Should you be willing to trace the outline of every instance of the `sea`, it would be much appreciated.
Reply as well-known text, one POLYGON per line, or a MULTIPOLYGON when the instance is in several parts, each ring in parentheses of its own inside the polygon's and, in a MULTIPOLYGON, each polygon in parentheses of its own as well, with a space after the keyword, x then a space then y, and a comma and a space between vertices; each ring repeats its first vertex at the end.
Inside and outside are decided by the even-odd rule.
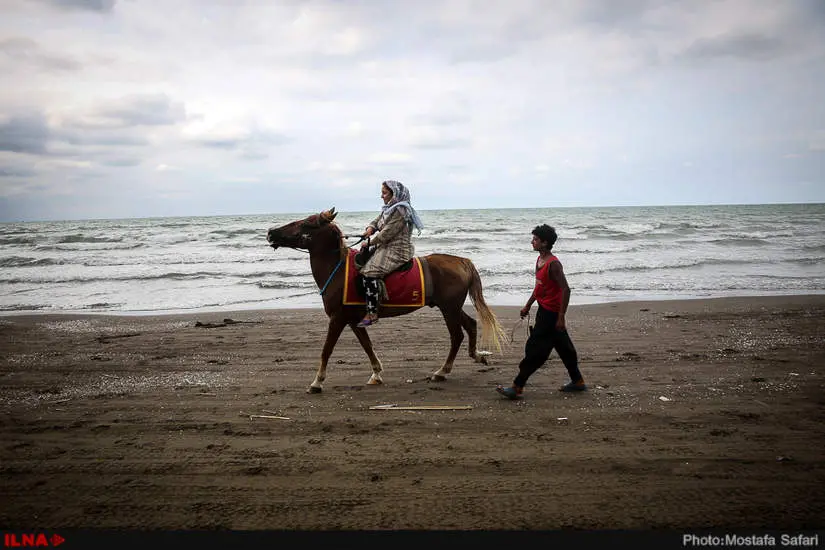
MULTIPOLYGON (((412 235, 417 254, 445 253, 469 257, 480 271, 485 299, 491 305, 524 305, 533 288, 536 253, 531 247, 531 232, 537 224, 548 223, 556 228, 559 238, 553 250, 561 261, 571 288, 571 305, 636 300, 663 300, 736 296, 825 294, 825 204, 774 204, 766 205, 660 206, 631 207, 419 210, 425 229, 412 235)), ((319 289, 311 276, 307 252, 267 246, 266 230, 306 217, 314 212, 276 214, 0 223, 0 315, 28 313, 72 313, 145 314, 323 307, 319 289)), ((335 221, 346 235, 359 234, 378 212, 340 212, 335 221)))

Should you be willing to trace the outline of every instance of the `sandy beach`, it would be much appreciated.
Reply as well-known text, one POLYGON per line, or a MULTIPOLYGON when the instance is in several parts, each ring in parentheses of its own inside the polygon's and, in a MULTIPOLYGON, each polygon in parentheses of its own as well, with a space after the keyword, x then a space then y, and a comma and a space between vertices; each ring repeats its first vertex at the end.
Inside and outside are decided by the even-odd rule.
POLYGON ((825 391, 825 295, 572 305, 567 320, 590 392, 572 395, 557 391, 567 375, 556 354, 533 376, 522 401, 507 401, 494 392, 496 384, 510 384, 520 361, 527 332, 516 307, 493 307, 514 342, 484 365, 471 362, 464 342, 450 378, 438 384, 427 379, 447 357, 448 335, 439 311, 427 308, 406 316, 385 320, 369 330, 384 369, 384 386, 367 386, 370 364, 351 331, 345 330, 332 356, 323 394, 308 395, 327 327, 322 309, 247 311, 154 316, 12 315, 0 319, 0 527, 11 529, 88 528, 95 529, 396 530, 736 528, 825 529, 825 391), (370 406, 437 406, 443 409, 373 410, 370 406))

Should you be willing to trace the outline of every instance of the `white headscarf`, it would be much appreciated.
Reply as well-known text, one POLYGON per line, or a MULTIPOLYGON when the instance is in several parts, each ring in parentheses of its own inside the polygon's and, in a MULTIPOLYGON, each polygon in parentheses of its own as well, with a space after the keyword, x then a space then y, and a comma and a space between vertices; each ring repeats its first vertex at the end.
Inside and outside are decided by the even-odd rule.
POLYGON ((415 210, 410 203, 410 194, 408 189, 400 182, 393 180, 386 180, 381 185, 386 185, 392 192, 393 196, 389 203, 383 206, 381 216, 383 220, 386 220, 392 212, 399 208, 409 226, 413 226, 417 229, 419 234, 424 227, 423 223, 415 210))

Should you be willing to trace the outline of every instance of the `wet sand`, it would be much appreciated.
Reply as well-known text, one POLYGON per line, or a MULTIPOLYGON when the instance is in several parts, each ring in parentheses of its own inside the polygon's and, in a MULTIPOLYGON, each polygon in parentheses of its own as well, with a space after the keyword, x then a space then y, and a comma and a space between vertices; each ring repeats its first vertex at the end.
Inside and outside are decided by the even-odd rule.
POLYGON ((496 384, 510 384, 521 356, 527 331, 514 306, 493 308, 514 342, 485 365, 470 360, 465 339, 451 376, 441 384, 427 380, 445 359, 449 340, 440 312, 427 308, 406 316, 384 320, 369 331, 384 366, 384 386, 366 386, 371 366, 352 333, 346 329, 333 353, 323 394, 307 395, 325 335, 326 317, 321 309, 250 311, 165 316, 17 315, 0 318, 0 526, 10 529, 84 528, 286 530, 583 529, 719 528, 820 529, 825 528, 825 391, 825 295, 621 303, 570 307, 568 323, 590 391, 573 395, 557 391, 567 375, 556 354, 534 375, 522 401, 506 401, 493 390, 496 384), (458 407, 452 410, 370 410, 381 405, 458 407))

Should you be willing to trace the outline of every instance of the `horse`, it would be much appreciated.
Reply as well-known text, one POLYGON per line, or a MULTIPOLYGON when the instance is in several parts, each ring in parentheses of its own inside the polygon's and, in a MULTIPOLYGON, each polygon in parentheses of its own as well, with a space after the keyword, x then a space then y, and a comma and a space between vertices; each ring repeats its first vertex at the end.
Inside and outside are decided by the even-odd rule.
MULTIPOLYGON (((275 250, 280 247, 305 250, 309 252, 310 268, 323 300, 324 309, 329 319, 326 338, 321 354, 320 367, 306 393, 321 393, 326 376, 328 361, 345 326, 349 326, 370 360, 372 372, 367 385, 382 385, 383 366, 373 349, 372 343, 366 328, 356 326, 365 314, 365 305, 344 305, 345 281, 344 269, 340 269, 350 253, 344 235, 338 225, 333 222, 338 213, 333 208, 281 226, 268 228, 267 243, 275 250)), ((451 371, 464 336, 462 329, 469 335, 469 355, 475 362, 487 364, 486 355, 492 352, 480 352, 477 348, 477 321, 462 310, 468 293, 481 320, 483 345, 491 345, 501 352, 501 341, 506 341, 506 334, 495 315, 485 302, 479 273, 470 259, 446 254, 431 254, 423 257, 429 268, 432 290, 427 305, 440 308, 449 332, 451 344, 445 363, 429 377, 431 381, 443 382, 451 371)), ((382 319, 410 313, 424 306, 396 307, 382 307, 379 303, 379 312, 382 319)))

